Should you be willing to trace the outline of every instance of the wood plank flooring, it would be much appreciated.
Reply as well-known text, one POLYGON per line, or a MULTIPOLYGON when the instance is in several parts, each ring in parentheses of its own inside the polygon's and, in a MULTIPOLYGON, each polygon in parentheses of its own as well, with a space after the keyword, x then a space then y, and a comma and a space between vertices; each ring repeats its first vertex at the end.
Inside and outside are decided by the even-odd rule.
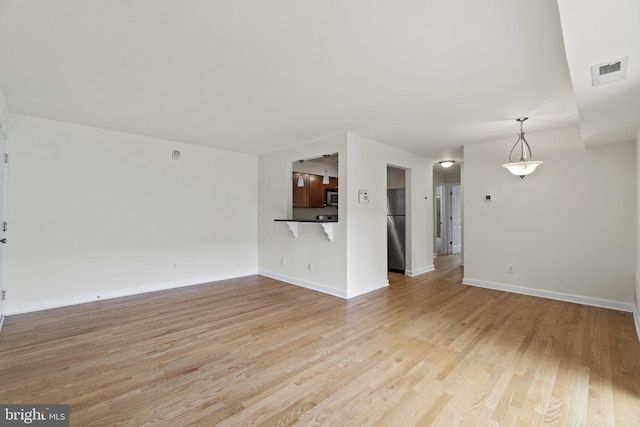
POLYGON ((436 271, 412 278, 391 274, 391 286, 348 301, 258 276, 8 317, 0 337, 0 403, 70 403, 72 426, 307 425, 340 426, 486 426, 640 426, 640 347, 631 314, 460 285, 462 272, 457 256, 438 257, 436 271))

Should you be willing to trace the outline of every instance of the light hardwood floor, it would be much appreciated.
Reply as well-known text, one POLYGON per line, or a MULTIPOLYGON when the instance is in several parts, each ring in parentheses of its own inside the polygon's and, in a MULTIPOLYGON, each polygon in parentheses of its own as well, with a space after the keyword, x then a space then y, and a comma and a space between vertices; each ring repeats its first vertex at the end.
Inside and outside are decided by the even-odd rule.
POLYGON ((456 256, 438 258, 437 271, 412 278, 391 274, 391 286, 348 301, 258 276, 8 317, 0 337, 0 403, 70 403, 72 426, 302 425, 467 426, 501 425, 506 426, 640 426, 640 347, 631 314, 460 285, 462 271, 456 256))

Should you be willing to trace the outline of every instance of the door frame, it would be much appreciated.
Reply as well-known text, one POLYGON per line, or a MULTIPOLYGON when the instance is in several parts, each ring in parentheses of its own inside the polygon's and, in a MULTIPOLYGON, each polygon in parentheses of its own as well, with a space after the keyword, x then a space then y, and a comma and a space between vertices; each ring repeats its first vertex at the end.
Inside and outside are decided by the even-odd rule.
POLYGON ((462 242, 463 244, 462 233, 463 222, 462 219, 462 187, 460 183, 452 183, 449 187, 449 204, 450 208, 449 215, 449 235, 451 240, 449 242, 449 253, 451 254, 455 253, 458 254, 462 253, 462 242), (460 241, 459 246, 460 250, 454 253, 454 246, 453 239, 455 235, 453 227, 454 226, 453 213, 454 211, 453 206, 454 204, 453 191, 454 187, 458 189, 459 197, 458 203, 459 213, 460 231, 459 235, 460 241))
MULTIPOLYGON (((0 121, 0 202, 1 206, 0 211, 0 238, 5 238, 6 232, 4 225, 6 218, 7 199, 6 195, 7 191, 7 174, 8 166, 6 162, 7 142, 8 136, 6 132, 6 126, 0 121)), ((0 243, 1 247, 0 248, 0 331, 2 328, 5 317, 5 303, 4 299, 5 291, 5 270, 6 246, 2 243, 0 243)))
MULTIPOLYGON (((459 186, 462 193, 462 190, 462 185, 459 181, 455 183, 439 183, 435 184, 444 186, 443 203, 443 209, 442 216, 443 220, 442 237, 443 254, 448 255, 452 253, 452 249, 451 238, 453 234, 452 231, 452 199, 451 195, 453 186, 459 186)), ((461 217, 462 215, 462 205, 461 207, 461 217)), ((460 226, 463 227, 463 221, 460 226)), ((435 238, 435 231, 434 233, 434 240, 435 238)), ((462 253, 463 248, 461 248, 462 253)), ((462 200, 462 194, 461 195, 462 200)))

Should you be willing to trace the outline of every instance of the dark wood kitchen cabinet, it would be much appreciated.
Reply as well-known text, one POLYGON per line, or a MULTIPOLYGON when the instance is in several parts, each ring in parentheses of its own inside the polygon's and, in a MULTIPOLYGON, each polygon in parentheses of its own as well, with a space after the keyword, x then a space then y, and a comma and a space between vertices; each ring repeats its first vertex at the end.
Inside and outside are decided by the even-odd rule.
POLYGON ((325 190, 328 189, 338 190, 338 178, 334 177, 329 177, 329 184, 325 185, 325 190))
POLYGON ((293 191, 293 207, 309 207, 309 174, 298 173, 294 172, 292 177, 293 191), (302 187, 298 186, 298 181, 301 176, 304 184, 302 187))
POLYGON ((292 176, 293 198, 293 207, 300 208, 321 208, 326 206, 326 189, 337 189, 338 185, 338 179, 331 176, 329 184, 322 184, 323 176, 321 175, 310 174, 294 172, 292 176), (303 187, 298 187, 298 180, 301 175, 303 182, 303 187))
POLYGON ((325 206, 325 202, 326 198, 325 191, 322 181, 323 177, 322 176, 310 174, 309 177, 309 207, 316 208, 321 208, 325 206))

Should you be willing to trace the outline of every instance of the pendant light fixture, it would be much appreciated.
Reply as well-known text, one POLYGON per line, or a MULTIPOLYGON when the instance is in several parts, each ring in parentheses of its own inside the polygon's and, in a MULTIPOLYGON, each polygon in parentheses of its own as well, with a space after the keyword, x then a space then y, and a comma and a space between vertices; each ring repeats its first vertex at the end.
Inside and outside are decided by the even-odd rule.
POLYGON ((330 181, 328 173, 328 168, 327 161, 329 156, 330 155, 327 154, 323 155, 325 159, 325 172, 323 177, 322 184, 326 185, 329 184, 330 181))
MULTIPOLYGON (((299 176, 297 182, 297 186, 300 187, 304 187, 304 181, 302 173, 299 173, 299 176)), ((305 161, 303 160, 299 160, 299 163, 301 164, 305 161)))
POLYGON ((524 136, 523 123, 529 117, 522 117, 515 120, 520 122, 520 132, 518 135, 518 139, 511 150, 509 156, 509 163, 503 164, 503 167, 507 168, 512 174, 519 176, 522 178, 527 175, 531 174, 537 167, 539 165, 543 163, 542 161, 532 161, 532 152, 524 136), (519 161, 514 162, 512 158, 515 149, 519 147, 519 161))

